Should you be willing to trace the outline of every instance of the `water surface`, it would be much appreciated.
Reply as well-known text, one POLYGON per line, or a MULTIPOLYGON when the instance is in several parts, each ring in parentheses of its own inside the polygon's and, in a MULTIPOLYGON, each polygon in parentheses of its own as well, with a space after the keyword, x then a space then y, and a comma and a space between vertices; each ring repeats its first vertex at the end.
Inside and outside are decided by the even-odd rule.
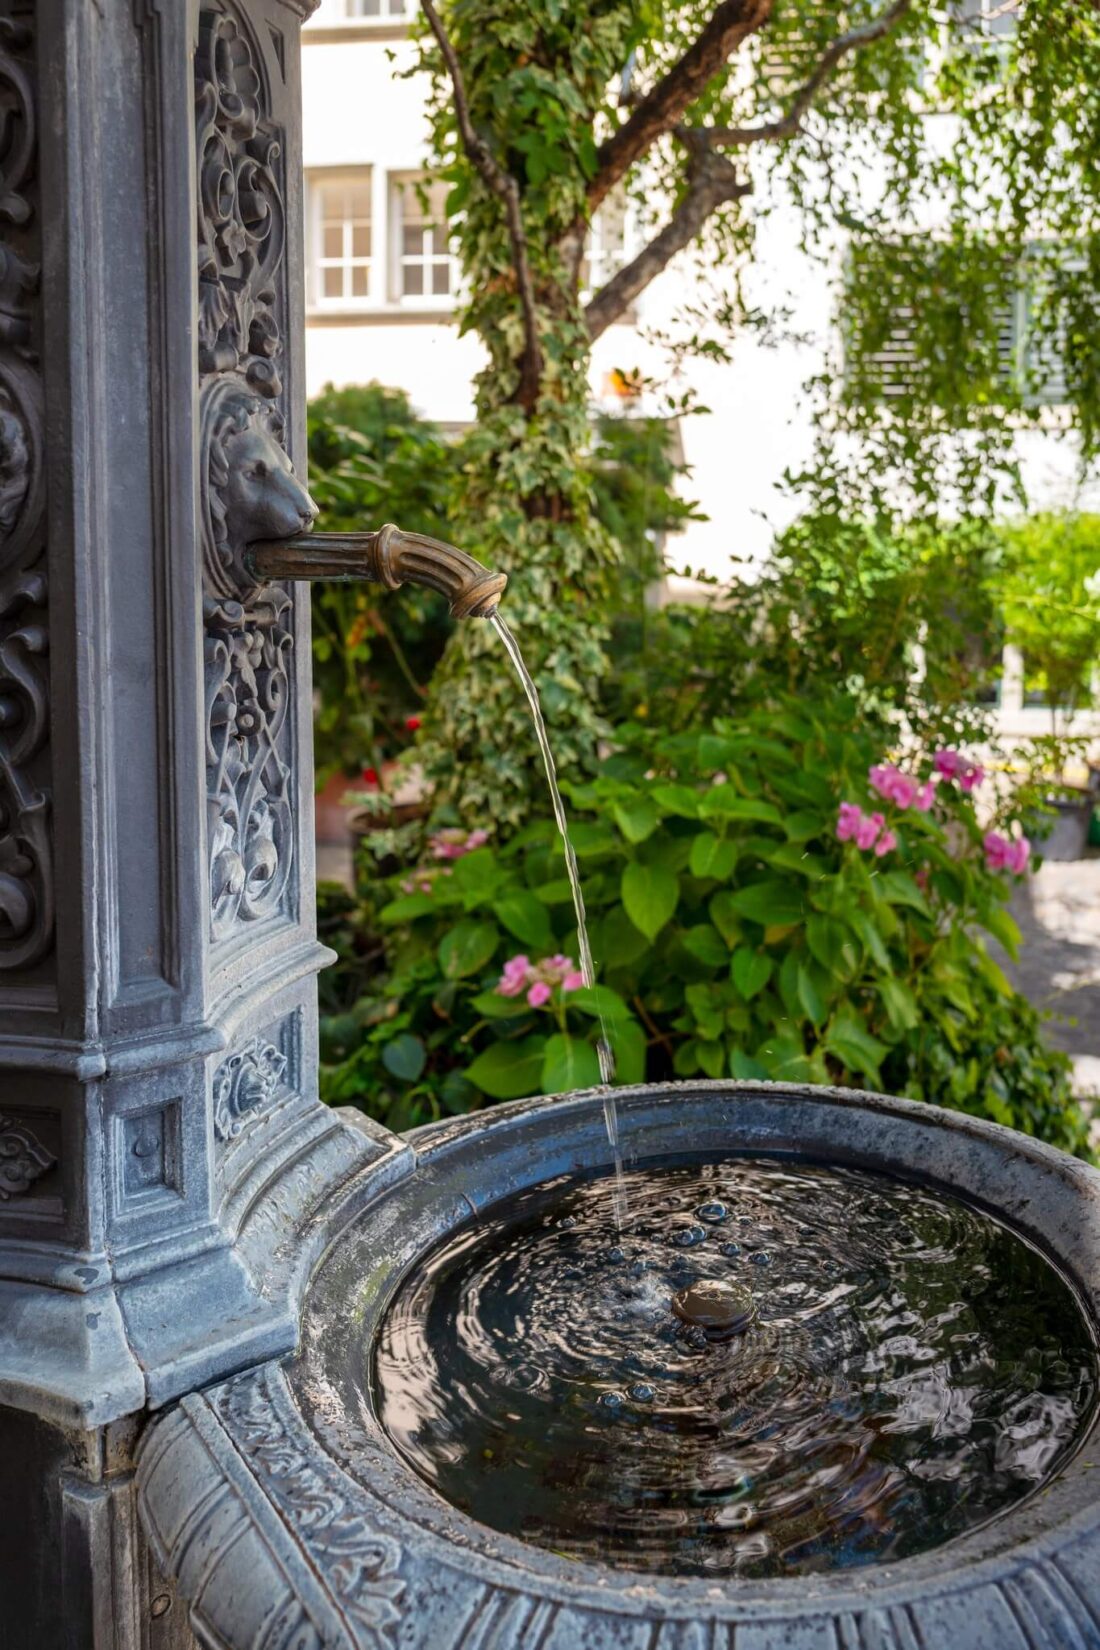
POLYGON ((1031 1494, 1066 1459, 1092 1416, 1097 1374, 1093 1341, 1070 1287, 1032 1247, 993 1219, 936 1192, 865 1172, 776 1157, 630 1170, 627 1224, 615 1230, 613 1177, 552 1183, 490 1210, 415 1267, 384 1324, 372 1371, 379 1412, 402 1456, 440 1494, 484 1524, 570 1556, 665 1574, 779 1576, 899 1559, 942 1544, 1031 1494), (757 1316, 743 1333, 717 1341, 675 1317, 672 1296, 703 1277, 751 1287, 757 1316))

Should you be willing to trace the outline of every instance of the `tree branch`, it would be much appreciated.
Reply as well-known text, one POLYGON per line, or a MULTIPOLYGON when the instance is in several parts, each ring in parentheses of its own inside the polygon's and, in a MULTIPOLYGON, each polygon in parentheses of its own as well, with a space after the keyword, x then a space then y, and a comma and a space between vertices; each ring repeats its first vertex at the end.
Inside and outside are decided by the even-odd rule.
POLYGON ((689 147, 688 189, 666 226, 595 294, 586 307, 585 318, 593 340, 615 321, 677 254, 697 237, 708 218, 721 206, 751 193, 752 184, 742 179, 730 161, 704 143, 697 142, 691 129, 681 129, 679 134, 689 147))
POLYGON ((634 106, 627 120, 598 148, 597 169, 587 191, 588 211, 593 212, 632 167, 652 146, 657 139, 674 127, 745 38, 758 31, 770 16, 775 0, 721 0, 705 27, 674 66, 634 106))
POLYGON ((845 57, 887 35, 911 7, 913 0, 894 0, 893 4, 876 19, 837 38, 828 46, 811 74, 795 96, 787 113, 778 120, 751 127, 704 129, 708 141, 727 147, 745 147, 760 142, 782 141, 798 135, 804 118, 822 88, 845 57))
POLYGON ((517 180, 499 164, 486 141, 477 132, 471 119, 463 75, 457 54, 432 0, 421 0, 421 8, 435 37, 452 83, 456 121, 465 152, 487 186, 503 203, 513 258, 514 271, 523 314, 525 347, 520 369, 519 400, 528 412, 533 410, 538 394, 543 362, 533 284, 530 269, 527 238, 522 219, 520 190, 517 180))

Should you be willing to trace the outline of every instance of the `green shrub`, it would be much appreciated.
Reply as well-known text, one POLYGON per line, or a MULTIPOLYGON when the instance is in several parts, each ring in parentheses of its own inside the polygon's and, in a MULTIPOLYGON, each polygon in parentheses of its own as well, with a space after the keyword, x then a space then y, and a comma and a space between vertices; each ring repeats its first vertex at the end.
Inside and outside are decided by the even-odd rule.
POLYGON ((988 1116, 1071 1150, 1084 1151, 1084 1124, 1070 1097, 1065 1057, 1043 1048, 1036 1014, 1012 989, 984 946, 983 934, 1014 950, 1019 935, 1006 909, 1011 877, 994 866, 1023 855, 1008 820, 993 838, 977 822, 966 763, 940 761, 956 775, 930 785, 931 756, 904 764, 922 788, 891 767, 848 695, 824 690, 809 704, 781 698, 684 734, 664 734, 627 723, 593 782, 568 788, 600 985, 589 992, 567 977, 579 953, 564 860, 551 819, 539 818, 500 848, 452 832, 432 839, 425 862, 393 879, 362 931, 387 933, 385 965, 350 970, 343 1003, 323 1023, 324 1091, 329 1100, 353 1100, 398 1127, 484 1102, 595 1084, 601 1012, 616 1053, 619 1081, 726 1076, 871 1086, 988 1116))

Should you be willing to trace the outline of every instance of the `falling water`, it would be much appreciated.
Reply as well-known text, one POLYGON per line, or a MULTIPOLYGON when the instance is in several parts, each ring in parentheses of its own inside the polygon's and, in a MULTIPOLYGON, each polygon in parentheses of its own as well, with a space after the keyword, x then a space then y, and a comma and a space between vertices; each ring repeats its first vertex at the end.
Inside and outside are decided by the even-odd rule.
MULTIPOLYGON (((525 665, 519 645, 510 629, 498 612, 493 612, 490 621, 510 657, 527 698, 546 773, 555 820, 562 842, 576 919, 581 970, 586 985, 592 987, 597 983, 587 927, 586 912, 576 855, 570 839, 566 814, 558 783, 555 763, 536 686, 525 665)), ((616 1218, 621 1230, 626 1209, 623 1170, 616 1102, 610 1086, 614 1082, 615 1067, 606 1021, 600 1013, 601 1034, 597 1046, 600 1073, 604 1087, 603 1106, 608 1137, 614 1160, 617 1187, 616 1218)))

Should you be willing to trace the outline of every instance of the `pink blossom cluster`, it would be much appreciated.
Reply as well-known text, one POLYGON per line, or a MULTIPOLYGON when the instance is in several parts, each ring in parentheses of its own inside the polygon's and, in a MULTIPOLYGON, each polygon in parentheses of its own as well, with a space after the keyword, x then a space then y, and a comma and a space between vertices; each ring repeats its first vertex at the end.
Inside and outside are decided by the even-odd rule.
POLYGON ((463 828, 441 830, 433 834, 429 839, 428 845, 433 859, 443 861, 452 861, 457 860, 485 845, 489 839, 488 832, 482 829, 476 829, 467 833, 463 828))
POLYGON ((985 778, 985 770, 981 765, 970 761, 957 749, 941 748, 934 753, 933 764, 936 774, 947 781, 957 783, 962 791, 969 793, 979 786, 985 778))
POLYGON ((916 779, 904 773, 895 765, 887 763, 870 767, 868 774, 868 780, 873 790, 881 797, 903 810, 913 807, 922 812, 926 812, 931 808, 935 794, 934 782, 930 780, 922 784, 916 779))
POLYGON ((883 814, 877 812, 867 815, 857 804, 841 803, 836 831, 837 838, 842 841, 853 840, 861 851, 872 849, 877 857, 882 857, 897 846, 896 832, 885 828, 886 824, 883 814))
POLYGON ((542 1007, 550 1001, 555 987, 559 986, 563 992, 571 992, 585 985, 584 975, 570 958, 560 954, 533 964, 526 955, 521 954, 513 957, 505 963, 501 978, 496 987, 497 994, 507 997, 515 997, 525 994, 528 1004, 534 1008, 542 1007))
POLYGON ((982 839, 988 869, 995 872, 1006 870, 1017 876, 1023 875, 1030 859, 1031 846, 1027 837, 1009 838, 992 829, 982 839))

